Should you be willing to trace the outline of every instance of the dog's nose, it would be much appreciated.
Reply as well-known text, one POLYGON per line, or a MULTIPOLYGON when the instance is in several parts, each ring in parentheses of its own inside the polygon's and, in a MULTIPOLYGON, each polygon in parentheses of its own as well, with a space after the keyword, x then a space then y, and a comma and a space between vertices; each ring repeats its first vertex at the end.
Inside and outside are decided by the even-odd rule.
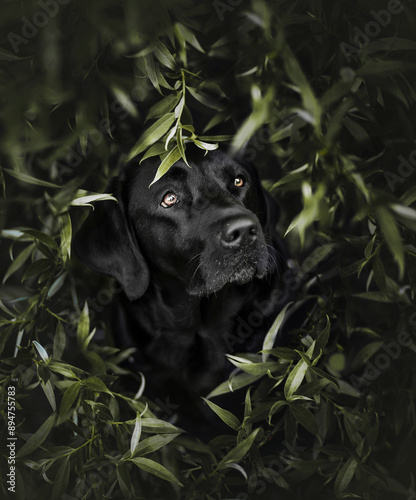
POLYGON ((230 219, 228 219, 223 225, 221 232, 221 242, 224 246, 231 247, 236 247, 246 243, 254 242, 257 239, 258 229, 256 222, 251 218, 245 215, 230 219))

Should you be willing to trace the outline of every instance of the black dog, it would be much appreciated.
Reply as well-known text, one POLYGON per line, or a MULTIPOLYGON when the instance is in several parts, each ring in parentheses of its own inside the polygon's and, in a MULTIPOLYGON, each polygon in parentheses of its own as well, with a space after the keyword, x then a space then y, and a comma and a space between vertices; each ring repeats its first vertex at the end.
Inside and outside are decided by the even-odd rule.
POLYGON ((211 152, 206 156, 194 157, 188 166, 182 161, 177 162, 160 180, 150 186, 160 162, 149 158, 140 165, 137 159, 130 162, 107 189, 119 200, 98 203, 76 238, 76 254, 93 269, 116 278, 122 285, 128 300, 124 297, 118 310, 115 331, 120 345, 136 345, 139 370, 146 374, 147 383, 160 395, 170 395, 174 401, 189 408, 190 401, 195 401, 197 395, 204 395, 227 377, 233 367, 223 355, 228 352, 257 351, 261 348, 264 336, 279 311, 287 300, 287 292, 279 279, 285 268, 281 245, 274 232, 278 213, 276 203, 262 187, 255 169, 234 160, 219 152, 211 152), (250 313, 256 320, 250 321, 250 313))

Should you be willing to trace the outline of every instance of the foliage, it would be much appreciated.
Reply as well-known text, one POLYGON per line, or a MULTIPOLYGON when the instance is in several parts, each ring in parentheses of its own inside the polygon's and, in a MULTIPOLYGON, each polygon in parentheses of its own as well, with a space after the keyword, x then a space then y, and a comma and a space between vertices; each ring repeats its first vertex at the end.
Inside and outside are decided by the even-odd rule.
MULTIPOLYGON (((16 498, 85 498, 179 498, 190 499, 263 498, 320 498, 406 499, 415 497, 415 355, 416 230, 415 148, 415 11, 411 0, 380 2, 303 0, 194 2, 190 0, 100 1, 21 2, 13 0, 2 4, 1 105, 1 255, 4 279, 0 291, 0 330, 2 407, 7 433, 7 388, 16 387, 16 429, 19 441, 16 498), (109 179, 131 155, 160 156, 159 177, 192 146, 209 151, 224 143, 256 164, 282 208, 279 229, 284 235, 301 279, 291 285, 308 311, 301 329, 292 332, 292 345, 276 348, 275 338, 294 305, 283 310, 265 340, 263 353, 227 355, 236 372, 205 400, 231 430, 205 444, 175 427, 173 413, 146 398, 145 380, 122 363, 132 354, 113 347, 105 312, 117 285, 92 275, 71 259, 71 239, 90 209, 82 206, 100 202, 109 179), (241 393, 243 420, 215 403, 216 394, 241 393)), ((2 495, 8 497, 6 481, 2 481, 2 495)), ((1 454, 8 458, 4 439, 1 454)))

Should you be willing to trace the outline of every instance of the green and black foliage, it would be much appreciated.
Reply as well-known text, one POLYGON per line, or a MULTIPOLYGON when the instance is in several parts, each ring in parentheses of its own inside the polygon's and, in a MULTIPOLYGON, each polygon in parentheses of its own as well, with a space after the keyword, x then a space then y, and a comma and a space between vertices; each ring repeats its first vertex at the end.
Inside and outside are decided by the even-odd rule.
POLYGON ((0 171, 2 190, 0 210, 2 283, 0 290, 0 378, 2 399, 1 496, 8 499, 7 389, 15 386, 17 447, 16 499, 253 499, 351 499, 383 500, 416 498, 416 306, 415 188, 416 148, 416 8, 412 0, 275 0, 230 1, 156 0, 4 0, 0 7, 0 171), (71 239, 93 205, 112 194, 100 195, 124 162, 136 154, 160 157, 159 177, 195 146, 209 152, 218 147, 240 151, 259 168, 265 183, 282 207, 278 230, 284 235, 304 284, 298 291, 299 300, 311 305, 290 346, 277 349, 274 340, 293 304, 283 310, 265 340, 263 352, 239 355, 237 342, 228 360, 236 367, 232 377, 207 396, 206 403, 229 427, 229 433, 204 444, 175 426, 173 404, 146 399, 145 379, 122 363, 132 354, 114 347, 105 314, 117 285, 87 272, 71 258, 71 239), (245 414, 242 420, 216 404, 215 394, 239 393, 245 414), (129 379, 136 393, 125 391, 129 379))

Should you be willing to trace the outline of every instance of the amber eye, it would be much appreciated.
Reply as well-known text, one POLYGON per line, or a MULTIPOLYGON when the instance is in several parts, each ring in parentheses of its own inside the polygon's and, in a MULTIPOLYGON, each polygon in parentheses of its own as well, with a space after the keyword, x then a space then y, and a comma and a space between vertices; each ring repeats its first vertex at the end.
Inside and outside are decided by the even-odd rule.
POLYGON ((245 183, 245 180, 243 176, 236 176, 234 180, 234 186, 237 187, 243 187, 245 183))
POLYGON ((167 192, 169 193, 165 194, 162 200, 161 204, 164 208, 168 208, 172 206, 178 202, 178 198, 177 195, 171 192, 167 192))

